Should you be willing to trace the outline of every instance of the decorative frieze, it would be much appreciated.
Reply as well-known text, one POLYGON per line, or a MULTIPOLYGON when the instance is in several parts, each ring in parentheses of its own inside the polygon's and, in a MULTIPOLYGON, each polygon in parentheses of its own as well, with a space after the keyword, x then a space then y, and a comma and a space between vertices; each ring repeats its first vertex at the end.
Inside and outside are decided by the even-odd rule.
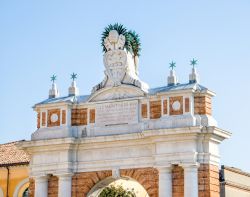
POLYGON ((190 112, 190 99, 189 98, 185 98, 185 111, 186 113, 190 112))
POLYGON ((42 125, 43 127, 46 126, 46 112, 42 112, 42 125))
POLYGON ((195 96, 194 99, 194 110, 195 114, 205 115, 206 114, 208 115, 212 115, 212 101, 211 97, 205 96, 195 96))
POLYGON ((49 127, 60 126, 60 109, 51 109, 53 110, 48 110, 47 114, 48 114, 47 122, 47 126, 49 127))
POLYGON ((90 109, 89 112, 90 116, 89 114, 90 118, 90 122, 89 120, 90 123, 95 123, 95 109, 90 109))
POLYGON ((183 97, 181 96, 177 96, 175 97, 171 97, 169 98, 170 106, 170 115, 182 115, 183 113, 183 97))
POLYGON ((168 114, 168 100, 166 99, 164 100, 163 101, 163 113, 164 115, 168 114))
POLYGON ((148 119, 148 106, 145 102, 144 104, 141 104, 141 117, 146 119, 147 117, 148 119))
POLYGON ((39 130, 40 126, 40 112, 38 112, 37 115, 37 127, 39 130))
POLYGON ((156 100, 158 101, 150 101, 150 119, 157 119, 161 117, 161 100, 156 100))
POLYGON ((62 110, 62 124, 66 124, 66 110, 62 110))
POLYGON ((74 126, 87 125, 87 108, 83 108, 81 109, 72 109, 71 114, 71 125, 74 126))

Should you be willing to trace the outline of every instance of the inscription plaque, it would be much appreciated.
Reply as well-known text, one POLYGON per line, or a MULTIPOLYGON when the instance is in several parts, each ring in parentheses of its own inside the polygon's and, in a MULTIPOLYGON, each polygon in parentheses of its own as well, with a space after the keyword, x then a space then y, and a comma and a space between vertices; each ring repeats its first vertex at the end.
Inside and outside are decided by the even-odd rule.
POLYGON ((138 101, 126 101, 122 102, 117 102, 101 104, 97 104, 96 109, 96 123, 100 126, 116 125, 123 124, 129 124, 138 123, 138 101))

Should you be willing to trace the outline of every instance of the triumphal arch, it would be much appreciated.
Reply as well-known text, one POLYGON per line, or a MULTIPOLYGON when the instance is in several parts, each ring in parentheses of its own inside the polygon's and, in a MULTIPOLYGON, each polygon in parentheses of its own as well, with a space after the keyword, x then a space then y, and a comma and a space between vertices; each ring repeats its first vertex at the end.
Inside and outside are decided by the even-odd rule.
POLYGON ((19 147, 25 150, 31 155, 30 170, 30 196, 41 197, 53 196, 68 197, 98 197, 103 189, 111 185, 120 185, 129 190, 133 190, 137 196, 142 197, 198 197, 208 196, 219 197, 219 165, 220 157, 218 149, 221 142, 230 137, 230 133, 218 128, 216 120, 212 117, 212 98, 216 94, 200 84, 195 66, 196 60, 192 61, 193 65, 187 81, 183 83, 178 82, 174 69, 175 65, 172 61, 170 73, 163 87, 151 88, 139 78, 138 73, 140 42, 136 33, 132 31, 127 31, 123 26, 116 24, 106 28, 103 34, 103 44, 104 79, 95 86, 89 95, 80 95, 76 82, 76 74, 72 74, 72 83, 69 88, 69 95, 60 96, 55 82, 56 76, 52 78, 52 87, 49 92, 49 98, 39 103, 35 104, 34 109, 37 113, 37 129, 32 135, 30 141, 20 142, 19 147))

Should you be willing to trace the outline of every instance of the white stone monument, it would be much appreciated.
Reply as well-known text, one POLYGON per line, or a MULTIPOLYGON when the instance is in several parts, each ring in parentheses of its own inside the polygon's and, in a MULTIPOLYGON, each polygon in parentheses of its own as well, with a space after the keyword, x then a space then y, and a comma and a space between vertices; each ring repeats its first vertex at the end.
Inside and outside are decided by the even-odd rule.
POLYGON ((126 36, 113 29, 104 40, 106 51, 103 56, 105 69, 105 76, 103 81, 94 87, 91 94, 86 96, 79 96, 74 83, 70 88, 68 96, 48 99, 35 105, 34 110, 38 113, 37 130, 33 133, 30 141, 21 142, 19 146, 31 155, 30 170, 31 185, 36 184, 32 192, 37 197, 47 197, 51 189, 47 183, 53 177, 57 177, 58 186, 56 191, 59 197, 82 196, 98 196, 103 188, 121 181, 129 188, 136 187, 137 196, 147 195, 151 197, 164 197, 177 196, 192 197, 205 196, 206 192, 217 195, 216 191, 201 189, 208 188, 212 185, 217 189, 218 179, 218 168, 220 159, 219 144, 225 139, 230 138, 230 133, 218 128, 215 120, 212 115, 212 98, 215 94, 195 81, 196 71, 190 77, 191 83, 176 83, 176 79, 168 81, 171 85, 150 89, 147 84, 141 81, 138 76, 138 61, 133 52, 127 51, 125 46, 126 36), (211 172, 217 176, 210 179, 211 172), (204 174, 207 179, 200 177, 204 174))

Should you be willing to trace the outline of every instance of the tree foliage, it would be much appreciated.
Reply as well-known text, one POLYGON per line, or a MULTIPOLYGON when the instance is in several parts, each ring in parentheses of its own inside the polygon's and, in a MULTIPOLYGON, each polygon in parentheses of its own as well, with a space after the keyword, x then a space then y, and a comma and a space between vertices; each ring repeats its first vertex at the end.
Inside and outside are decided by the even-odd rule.
POLYGON ((107 51, 104 44, 104 40, 107 36, 108 38, 109 33, 111 30, 115 30, 117 31, 119 35, 124 35, 126 40, 125 42, 125 46, 126 50, 130 52, 136 56, 140 56, 141 46, 139 35, 134 31, 127 31, 127 30, 123 25, 116 23, 113 25, 109 25, 105 28, 103 34, 102 32, 101 44, 103 48, 103 52, 107 52, 107 51))
POLYGON ((136 197, 135 193, 132 188, 132 191, 128 190, 125 190, 121 185, 116 187, 112 185, 111 186, 105 187, 102 191, 98 197, 136 197))

